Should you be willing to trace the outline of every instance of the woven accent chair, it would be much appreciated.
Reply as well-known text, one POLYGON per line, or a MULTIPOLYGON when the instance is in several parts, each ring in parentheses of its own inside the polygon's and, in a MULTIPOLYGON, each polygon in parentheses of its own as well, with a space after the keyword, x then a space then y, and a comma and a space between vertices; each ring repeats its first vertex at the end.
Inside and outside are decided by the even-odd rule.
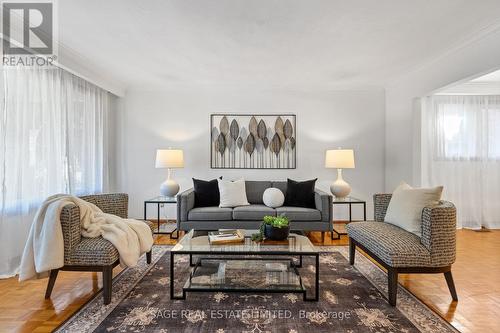
MULTIPOLYGON (((86 238, 81 236, 80 217, 80 211, 78 206, 73 204, 65 206, 62 210, 60 218, 62 227, 64 242, 64 265, 61 269, 51 270, 45 296, 46 300, 50 297, 59 271, 79 271, 102 272, 103 280, 103 288, 104 304, 109 304, 111 300, 112 286, 112 269, 119 264, 119 254, 116 248, 108 241, 101 237, 93 238, 86 238)), ((103 212, 116 215, 123 218, 127 218, 128 212, 128 195, 123 193, 117 193, 115 194, 104 194, 84 196, 80 197, 82 199, 98 206, 103 212)), ((147 263, 151 264, 151 252, 147 252, 146 257, 147 263)), ((152 232, 154 227, 152 222, 144 221, 151 228, 152 232)))
POLYGON ((451 202, 441 201, 436 205, 425 207, 422 212, 422 238, 397 226, 383 222, 392 194, 374 194, 375 222, 356 222, 348 224, 346 228, 349 238, 349 250, 350 264, 353 265, 355 260, 355 248, 359 247, 388 271, 388 301, 392 306, 396 306, 398 279, 398 274, 419 273, 443 273, 453 300, 457 301, 458 299, 451 271, 451 265, 455 262, 456 254, 456 208, 451 202))

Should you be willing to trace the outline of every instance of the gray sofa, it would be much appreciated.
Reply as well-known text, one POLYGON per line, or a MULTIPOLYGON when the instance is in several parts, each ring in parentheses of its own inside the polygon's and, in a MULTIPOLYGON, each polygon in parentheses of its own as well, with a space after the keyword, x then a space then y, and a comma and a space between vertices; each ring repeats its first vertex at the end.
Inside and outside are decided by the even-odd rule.
POLYGON ((264 205, 262 199, 263 194, 266 189, 272 187, 278 188, 284 193, 286 193, 287 182, 281 181, 246 181, 246 190, 247 196, 250 206, 241 206, 233 208, 203 207, 195 208, 195 197, 193 189, 189 189, 177 195, 177 229, 186 231, 191 229, 202 230, 210 230, 238 228, 243 229, 258 229, 262 220, 265 215, 270 215, 274 216, 285 214, 291 221, 291 230, 332 232, 332 196, 324 192, 317 189, 315 191, 315 208, 289 207, 285 206, 274 209, 264 205))

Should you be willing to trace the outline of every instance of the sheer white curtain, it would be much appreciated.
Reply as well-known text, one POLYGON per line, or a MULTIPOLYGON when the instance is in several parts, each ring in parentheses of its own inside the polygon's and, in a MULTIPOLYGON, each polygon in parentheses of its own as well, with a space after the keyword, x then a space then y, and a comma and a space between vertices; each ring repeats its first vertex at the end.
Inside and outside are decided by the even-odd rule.
POLYGON ((422 153, 422 181, 424 185, 444 185, 444 197, 454 203, 457 207, 457 215, 459 227, 478 229, 482 227, 491 228, 500 228, 500 96, 443 96, 428 96, 422 100, 422 153))
POLYGON ((104 188, 107 163, 105 153, 105 131, 109 104, 107 92, 61 69, 5 69, 2 74, 2 102, 0 114, 0 243, 2 247, 0 254, 0 277, 8 277, 16 274, 27 235, 34 213, 39 205, 47 196, 58 193, 80 194, 101 192, 104 188))

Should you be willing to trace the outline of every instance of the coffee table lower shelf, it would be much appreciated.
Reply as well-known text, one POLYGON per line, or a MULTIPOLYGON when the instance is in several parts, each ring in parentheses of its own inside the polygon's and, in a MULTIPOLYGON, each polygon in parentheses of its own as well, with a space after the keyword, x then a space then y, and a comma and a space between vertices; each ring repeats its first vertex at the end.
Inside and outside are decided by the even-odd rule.
POLYGON ((185 300, 187 292, 226 292, 249 293, 299 293, 303 295, 304 301, 319 301, 319 258, 318 254, 274 256, 268 255, 251 255, 247 254, 243 256, 223 255, 200 256, 194 264, 192 260, 193 254, 189 254, 190 258, 189 263, 192 268, 188 277, 182 289, 182 294, 176 295, 174 291, 174 285, 176 281, 174 265, 175 254, 171 252, 170 281, 170 298, 176 300, 185 300), (302 256, 311 256, 315 258, 315 292, 313 297, 309 297, 298 268, 302 267, 302 256), (294 261, 298 257, 298 264, 294 261))

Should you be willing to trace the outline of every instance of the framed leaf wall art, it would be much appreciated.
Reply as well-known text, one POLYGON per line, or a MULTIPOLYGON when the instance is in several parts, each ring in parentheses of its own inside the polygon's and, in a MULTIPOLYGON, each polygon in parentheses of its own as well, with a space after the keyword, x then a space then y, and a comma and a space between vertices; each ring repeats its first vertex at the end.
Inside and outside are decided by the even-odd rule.
POLYGON ((296 169, 296 116, 292 114, 211 114, 210 119, 210 126, 211 168, 224 169, 296 169))

